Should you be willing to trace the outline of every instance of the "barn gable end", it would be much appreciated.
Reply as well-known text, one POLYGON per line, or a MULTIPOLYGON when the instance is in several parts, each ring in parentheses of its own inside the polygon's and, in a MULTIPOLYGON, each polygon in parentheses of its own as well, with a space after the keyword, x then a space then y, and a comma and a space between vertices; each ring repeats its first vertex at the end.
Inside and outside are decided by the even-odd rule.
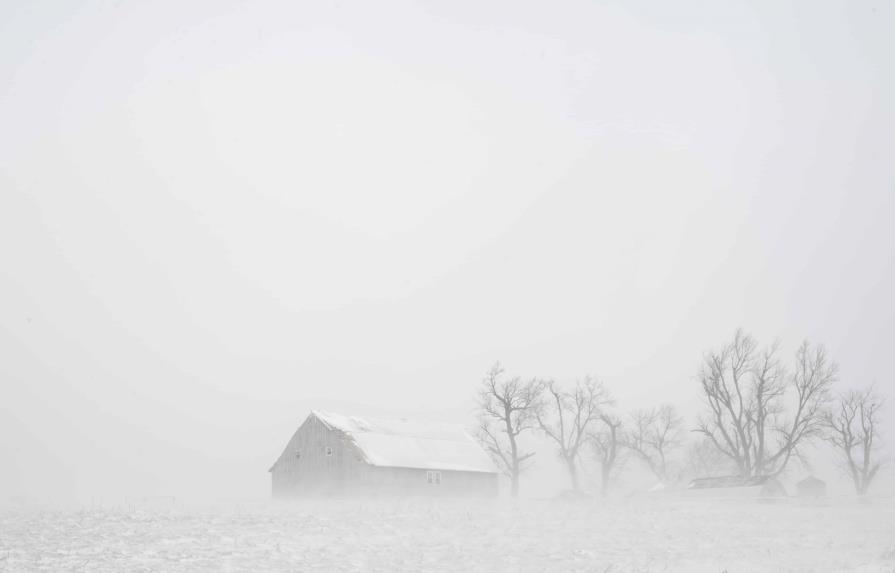
POLYGON ((387 495, 392 494, 493 496, 497 490, 497 472, 487 455, 459 425, 352 417, 323 412, 313 411, 294 434, 270 470, 273 497, 357 495, 387 495))

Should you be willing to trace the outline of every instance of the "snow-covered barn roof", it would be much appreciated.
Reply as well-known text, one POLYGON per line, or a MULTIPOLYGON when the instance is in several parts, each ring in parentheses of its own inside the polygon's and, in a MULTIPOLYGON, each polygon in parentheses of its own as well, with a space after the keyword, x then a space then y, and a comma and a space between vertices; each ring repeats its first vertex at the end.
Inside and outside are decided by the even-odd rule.
POLYGON ((731 487, 754 487, 761 486, 774 479, 770 476, 753 476, 745 477, 737 475, 732 475, 728 476, 721 476, 693 479, 688 485, 688 489, 730 488, 731 487))
POLYGON ((350 416, 313 410, 311 414, 330 428, 341 431, 349 437, 362 453, 369 464, 376 466, 495 473, 496 469, 490 458, 461 425, 425 421, 389 420, 350 416))

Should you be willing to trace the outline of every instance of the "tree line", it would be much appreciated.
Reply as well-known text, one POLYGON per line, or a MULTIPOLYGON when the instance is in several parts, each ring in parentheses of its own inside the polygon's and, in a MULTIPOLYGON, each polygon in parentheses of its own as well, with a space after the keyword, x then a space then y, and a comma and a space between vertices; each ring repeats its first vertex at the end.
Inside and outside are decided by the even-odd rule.
POLYGON ((589 375, 566 385, 550 379, 508 376, 499 362, 485 374, 477 395, 478 422, 476 437, 511 483, 511 496, 518 496, 520 476, 533 464, 535 452, 522 444, 522 435, 539 435, 551 444, 567 472, 572 490, 581 491, 580 469, 585 456, 599 467, 601 493, 605 494, 626 463, 634 459, 663 484, 679 481, 687 474, 696 477, 726 473, 745 477, 778 476, 795 460, 807 464, 805 449, 812 443, 828 443, 858 495, 865 495, 883 464, 879 449, 883 397, 873 386, 836 393, 833 387, 839 380, 839 368, 822 345, 803 342, 787 362, 777 343, 763 347, 740 328, 730 341, 705 353, 697 374, 697 393, 704 403, 697 421, 689 426, 671 403, 621 414, 605 383, 589 375))

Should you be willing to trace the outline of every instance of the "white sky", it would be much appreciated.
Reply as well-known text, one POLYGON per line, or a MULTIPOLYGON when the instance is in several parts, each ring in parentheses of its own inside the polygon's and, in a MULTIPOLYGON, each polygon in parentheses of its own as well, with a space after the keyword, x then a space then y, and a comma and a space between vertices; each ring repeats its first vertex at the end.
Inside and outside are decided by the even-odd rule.
POLYGON ((895 256, 895 5, 891 2, 444 2, 110 1, 1 3, 0 8, 0 459, 0 492, 62 499, 145 494, 266 496, 267 468, 310 407, 470 421, 471 398, 483 373, 499 358, 512 373, 570 379, 592 372, 611 386, 623 410, 671 400, 692 417, 698 396, 693 378, 704 350, 725 341, 740 324, 766 343, 779 336, 789 354, 804 337, 825 343, 842 366, 843 386, 875 382, 893 395, 895 256))

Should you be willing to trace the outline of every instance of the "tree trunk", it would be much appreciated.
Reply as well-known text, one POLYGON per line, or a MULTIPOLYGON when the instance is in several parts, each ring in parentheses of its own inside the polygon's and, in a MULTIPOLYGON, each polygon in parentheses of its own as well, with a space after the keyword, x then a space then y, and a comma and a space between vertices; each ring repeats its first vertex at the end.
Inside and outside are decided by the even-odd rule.
POLYGON ((514 499, 518 497, 519 485, 519 475, 518 470, 511 475, 511 497, 514 499))
POLYGON ((566 464, 569 472, 572 489, 577 492, 579 489, 579 485, 577 469, 574 458, 566 458, 566 464))
POLYGON ((856 493, 858 496, 862 496, 866 495, 868 488, 869 484, 865 476, 860 476, 856 479, 855 484, 856 488, 856 493))

